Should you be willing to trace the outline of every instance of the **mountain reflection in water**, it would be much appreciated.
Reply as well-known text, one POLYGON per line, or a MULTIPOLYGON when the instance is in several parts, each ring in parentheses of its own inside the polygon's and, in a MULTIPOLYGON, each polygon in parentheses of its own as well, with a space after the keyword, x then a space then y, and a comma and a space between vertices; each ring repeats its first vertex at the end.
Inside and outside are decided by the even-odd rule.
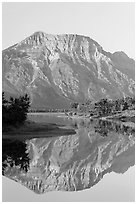
POLYGON ((32 190, 36 193, 42 193, 55 190, 70 191, 76 191, 85 189, 95 185, 101 180, 106 173, 114 172, 119 173, 123 173, 127 171, 129 167, 134 165, 135 161, 135 128, 127 127, 121 124, 116 124, 111 122, 98 120, 96 121, 87 121, 79 120, 74 123, 73 126, 78 134, 48 138, 36 138, 24 141, 4 139, 2 143, 3 152, 2 159, 2 171, 5 176, 16 181, 21 183, 28 188, 32 190))

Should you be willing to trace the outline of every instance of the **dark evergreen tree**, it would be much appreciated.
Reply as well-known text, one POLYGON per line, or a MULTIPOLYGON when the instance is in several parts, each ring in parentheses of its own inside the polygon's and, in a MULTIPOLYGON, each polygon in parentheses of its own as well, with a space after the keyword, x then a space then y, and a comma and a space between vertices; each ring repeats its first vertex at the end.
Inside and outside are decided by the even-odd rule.
POLYGON ((25 96, 21 96, 18 98, 16 98, 10 97, 9 101, 5 99, 4 94, 3 92, 2 95, 2 118, 3 126, 10 125, 11 125, 15 126, 19 124, 23 124, 27 117, 28 110, 30 106, 30 103, 29 98, 27 94, 25 96))

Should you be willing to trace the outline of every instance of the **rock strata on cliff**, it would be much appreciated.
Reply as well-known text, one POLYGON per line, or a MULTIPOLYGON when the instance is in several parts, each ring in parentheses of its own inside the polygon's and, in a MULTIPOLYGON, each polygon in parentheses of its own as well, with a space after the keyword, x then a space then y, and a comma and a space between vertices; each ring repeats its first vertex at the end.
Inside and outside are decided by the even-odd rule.
POLYGON ((31 98, 31 106, 34 107, 64 108, 69 106, 72 101, 82 102, 86 99, 90 99, 94 101, 104 98, 111 98, 113 99, 125 96, 134 96, 134 88, 135 84, 134 79, 134 72, 135 64, 134 60, 129 58, 124 52, 116 52, 112 54, 105 51, 103 49, 97 42, 88 37, 84 36, 70 34, 66 35, 52 35, 41 32, 37 32, 19 43, 2 51, 3 75, 3 90, 9 95, 19 95, 27 92, 31 98))

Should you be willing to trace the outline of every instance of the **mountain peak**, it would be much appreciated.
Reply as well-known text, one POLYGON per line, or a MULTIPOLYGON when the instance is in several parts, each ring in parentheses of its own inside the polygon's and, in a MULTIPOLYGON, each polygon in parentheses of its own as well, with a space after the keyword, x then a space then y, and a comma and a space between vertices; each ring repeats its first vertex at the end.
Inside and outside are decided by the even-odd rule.
POLYGON ((45 33, 41 31, 36 31, 38 32, 35 32, 24 40, 22 41, 20 41, 22 42, 18 44, 22 44, 22 43, 34 45, 35 43, 35 45, 42 44, 43 41, 45 37, 45 33))
POLYGON ((125 52, 121 51, 117 51, 113 53, 113 56, 120 60, 121 59, 126 60, 130 60, 134 62, 134 59, 129 57, 125 52))
POLYGON ((67 46, 69 47, 73 46, 71 45, 76 43, 75 42, 79 44, 83 41, 88 42, 86 43, 91 43, 97 46, 98 48, 98 49, 102 50, 102 48, 96 41, 91 38, 87 36, 75 34, 48 34, 42 31, 39 31, 35 32, 24 40, 19 43, 18 45, 25 44, 37 46, 42 45, 46 45, 46 42, 50 42, 52 45, 53 43, 56 44, 60 44, 61 42, 62 46, 66 46, 66 44, 68 44, 67 46))
POLYGON ((121 51, 117 51, 113 53, 115 55, 127 58, 128 56, 125 52, 121 51))

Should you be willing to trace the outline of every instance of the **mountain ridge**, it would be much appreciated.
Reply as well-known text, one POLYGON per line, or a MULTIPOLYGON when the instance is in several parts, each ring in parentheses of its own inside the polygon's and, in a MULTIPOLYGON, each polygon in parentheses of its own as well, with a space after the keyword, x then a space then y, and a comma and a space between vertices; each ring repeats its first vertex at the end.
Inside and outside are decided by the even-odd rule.
POLYGON ((55 108, 65 108, 69 107, 70 103, 74 101, 82 102, 88 99, 95 101, 104 98, 108 98, 112 99, 128 96, 134 96, 134 70, 135 65, 134 60, 130 58, 123 52, 118 52, 112 53, 104 51, 102 47, 94 40, 89 37, 75 34, 67 34, 57 35, 47 34, 43 32, 36 32, 20 42, 2 51, 3 61, 3 89, 8 95, 12 92, 16 93, 15 95, 27 93, 30 95, 32 107, 41 107, 39 106, 55 108), (58 100, 57 104, 55 104, 55 100, 58 100))
MULTIPOLYGON (((62 34, 48 34, 42 31, 37 31, 35 32, 31 35, 29 37, 25 37, 25 39, 20 42, 21 43, 26 40, 33 36, 36 36, 42 34, 40 35, 45 35, 58 36, 62 36, 67 35, 74 36, 72 35, 76 36, 79 36, 91 39, 99 45, 100 44, 95 41, 97 40, 95 40, 90 37, 86 35, 81 35, 83 34, 78 35, 73 33, 69 34, 70 33, 62 34)), ((124 55, 130 59, 134 61, 134 58, 128 56, 125 52, 121 50, 118 50, 113 52, 107 51, 109 52, 104 51, 107 53, 113 55, 118 54, 122 54, 124 57, 124 55)), ((19 43, 16 43, 2 50, 5 51, 10 48, 18 45, 19 43)))

